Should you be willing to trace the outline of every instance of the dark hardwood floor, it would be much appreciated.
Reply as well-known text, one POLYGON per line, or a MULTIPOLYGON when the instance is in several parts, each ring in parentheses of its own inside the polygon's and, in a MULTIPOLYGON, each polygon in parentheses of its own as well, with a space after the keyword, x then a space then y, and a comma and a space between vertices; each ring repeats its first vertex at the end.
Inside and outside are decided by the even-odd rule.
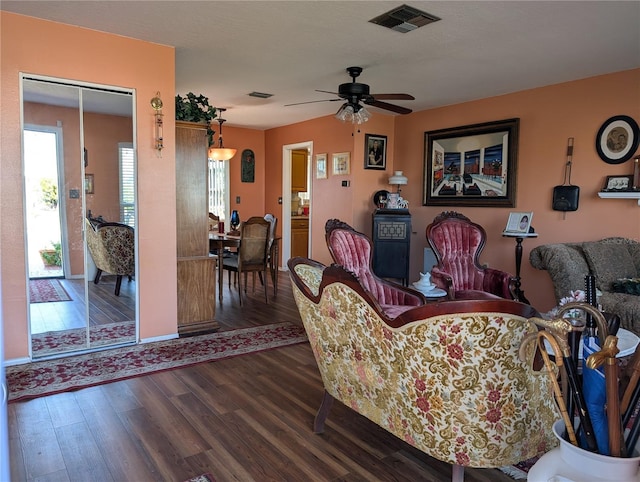
MULTIPOLYGON (((182 481, 203 473, 210 473, 218 481, 448 481, 452 475, 450 466, 425 455, 339 403, 334 403, 324 435, 312 433, 312 422, 324 391, 309 345, 305 343, 65 393, 9 404, 11 481, 182 481)), ((287 273, 280 273, 279 294, 265 305, 261 286, 239 306, 237 291, 225 291, 223 305, 216 309, 222 330, 286 321, 300 323, 287 273)), ((495 469, 466 469, 466 482, 512 481, 510 477, 495 469)))
MULTIPOLYGON (((66 330, 85 327, 86 320, 85 305, 85 290, 84 279, 58 279, 71 299, 70 301, 39 303, 31 303, 30 308, 30 319, 31 329, 33 334, 45 332, 66 330)), ((125 278, 122 282, 120 296, 115 296, 114 291, 116 275, 104 274, 97 285, 90 280, 88 284, 89 294, 89 326, 94 327, 107 324, 135 320, 135 298, 136 280, 130 282, 125 278)))

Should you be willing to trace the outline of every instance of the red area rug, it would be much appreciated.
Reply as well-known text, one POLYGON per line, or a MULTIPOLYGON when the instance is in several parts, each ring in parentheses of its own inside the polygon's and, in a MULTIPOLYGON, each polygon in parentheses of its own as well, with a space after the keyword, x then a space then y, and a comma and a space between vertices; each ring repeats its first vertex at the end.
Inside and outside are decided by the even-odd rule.
POLYGON ((63 287, 57 279, 33 279, 29 281, 29 295, 31 304, 32 303, 70 301, 71 299, 63 287))
MULTIPOLYGON (((39 358, 50 355, 67 351, 82 349, 86 346, 86 328, 77 328, 68 330, 45 332, 32 335, 32 353, 34 358, 39 358)), ((135 340, 135 321, 106 324, 90 328, 90 339, 92 347, 99 347, 109 344, 130 342, 135 340)))
POLYGON ((75 356, 6 367, 6 378, 9 391, 9 401, 24 400, 66 391, 79 389, 167 370, 187 367, 197 364, 299 343, 307 342, 307 338, 303 327, 288 322, 262 326, 130 346, 75 356))

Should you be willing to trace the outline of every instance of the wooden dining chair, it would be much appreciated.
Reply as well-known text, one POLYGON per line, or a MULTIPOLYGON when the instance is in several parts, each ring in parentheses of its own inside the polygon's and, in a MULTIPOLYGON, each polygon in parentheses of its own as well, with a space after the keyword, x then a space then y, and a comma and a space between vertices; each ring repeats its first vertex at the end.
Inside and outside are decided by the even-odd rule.
POLYGON ((265 302, 268 303, 267 274, 268 267, 267 262, 269 238, 269 233, 271 224, 262 217, 251 217, 246 221, 242 222, 240 230, 241 234, 240 245, 237 256, 227 257, 223 258, 223 269, 229 271, 229 286, 230 280, 231 272, 237 273, 239 297, 240 301, 240 305, 242 305, 242 291, 246 294, 246 290, 248 273, 252 272, 254 277, 253 282, 253 288, 255 293, 255 274, 260 273, 264 281, 265 302))

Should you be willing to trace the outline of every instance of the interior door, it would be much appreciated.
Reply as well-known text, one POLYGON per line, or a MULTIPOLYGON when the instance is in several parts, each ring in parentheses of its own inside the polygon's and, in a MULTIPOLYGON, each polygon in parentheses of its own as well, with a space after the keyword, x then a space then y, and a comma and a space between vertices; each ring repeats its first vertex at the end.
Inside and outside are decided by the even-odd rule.
POLYGON ((25 234, 30 252, 34 247, 49 243, 52 233, 51 228, 33 229, 43 218, 42 212, 57 204, 57 217, 47 213, 49 226, 54 226, 54 216, 59 222, 60 265, 54 269, 43 267, 43 258, 29 254, 27 258, 32 357, 36 359, 73 351, 88 351, 110 345, 135 343, 137 330, 136 316, 137 296, 135 276, 123 280, 119 296, 115 296, 116 275, 104 271, 98 283, 94 283, 96 267, 86 242, 87 218, 118 223, 127 223, 135 230, 136 165, 134 139, 133 92, 105 86, 81 85, 63 80, 29 75, 22 78, 23 114, 23 145, 25 173, 25 234), (39 151, 30 131, 56 133, 57 180, 43 183, 38 174, 44 172, 44 157, 28 156, 29 151, 39 151), (57 197, 52 194, 51 184, 55 184, 57 197))

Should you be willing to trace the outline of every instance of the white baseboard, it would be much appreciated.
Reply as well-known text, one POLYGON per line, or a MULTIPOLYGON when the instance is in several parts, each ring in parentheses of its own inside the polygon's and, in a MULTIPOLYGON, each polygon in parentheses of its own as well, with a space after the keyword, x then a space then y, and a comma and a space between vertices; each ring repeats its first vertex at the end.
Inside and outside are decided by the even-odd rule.
POLYGON ((142 339, 140 340, 140 344, 142 344, 154 342, 165 341, 178 338, 179 336, 176 332, 175 334, 163 335, 161 336, 142 339))
POLYGON ((12 366, 26 364, 31 362, 31 359, 28 357, 24 357, 20 358, 16 358, 8 360, 4 360, 3 364, 5 365, 3 366, 12 366))

